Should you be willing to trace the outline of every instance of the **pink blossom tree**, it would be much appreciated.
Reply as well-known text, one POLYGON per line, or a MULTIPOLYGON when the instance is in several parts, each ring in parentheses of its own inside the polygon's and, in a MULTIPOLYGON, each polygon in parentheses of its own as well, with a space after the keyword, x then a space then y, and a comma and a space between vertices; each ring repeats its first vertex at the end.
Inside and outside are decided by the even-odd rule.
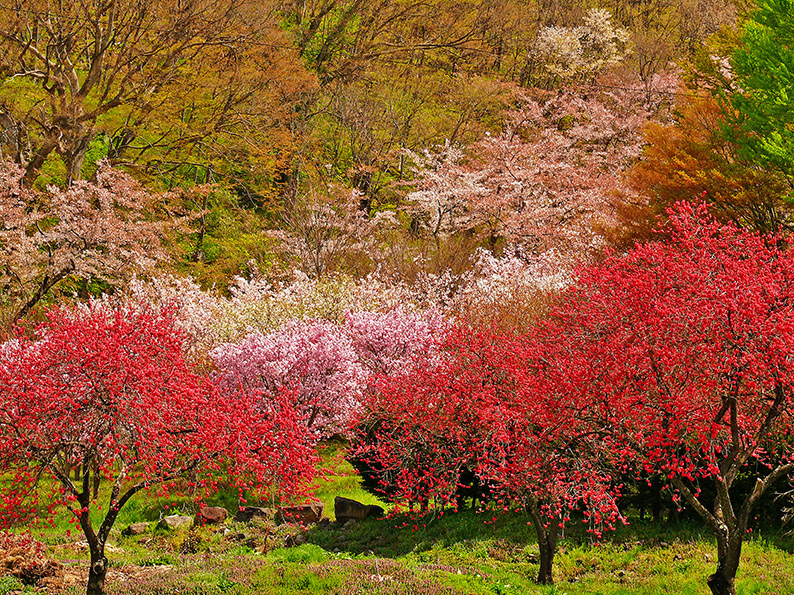
POLYGON ((13 305, 12 319, 17 320, 27 314, 50 290, 67 277, 100 278, 112 281, 130 276, 136 272, 151 272, 156 263, 167 258, 160 241, 165 225, 152 220, 152 212, 161 198, 146 191, 129 176, 101 162, 97 171, 96 182, 79 181, 64 189, 50 187, 47 192, 39 192, 23 187, 23 170, 11 165, 0 165, 0 282, 6 297, 13 305))
POLYGON ((433 309, 422 312, 411 312, 399 306, 387 312, 347 312, 344 329, 350 338, 354 349, 360 362, 371 375, 387 375, 408 371, 416 359, 432 356, 439 341, 443 338, 448 326, 447 322, 437 310, 433 309))
POLYGON ((639 81, 604 75, 591 85, 548 91, 533 89, 516 91, 516 108, 507 115, 504 130, 498 134, 487 134, 464 151, 447 147, 434 158, 417 161, 418 190, 406 196, 414 209, 424 213, 431 231, 447 233, 480 230, 492 251, 504 238, 531 255, 540 255, 553 249, 557 259, 572 264, 582 258, 586 258, 603 248, 610 231, 620 225, 619 210, 626 204, 642 200, 623 182, 622 173, 641 156, 644 142, 642 128, 645 123, 661 116, 677 88, 677 78, 673 73, 665 72, 654 77, 649 86, 639 81))
POLYGON ((365 257, 369 254, 374 227, 365 210, 361 208, 361 194, 355 190, 348 192, 335 188, 330 188, 326 196, 316 191, 300 197, 285 209, 282 229, 271 231, 271 235, 282 242, 282 250, 289 257, 296 260, 298 266, 308 275, 319 278, 338 267, 340 263, 354 256, 365 257))
POLYGON ((605 244, 604 232, 618 224, 617 213, 621 202, 635 197, 620 176, 641 154, 643 145, 642 126, 653 117, 655 107, 645 100, 643 87, 637 85, 627 89, 580 88, 555 92, 524 91, 519 94, 520 107, 510 114, 506 128, 501 134, 485 137, 470 149, 479 159, 470 166, 481 178, 486 191, 473 195, 469 207, 493 238, 505 238, 532 254, 541 254, 555 248, 559 256, 573 261, 590 255, 605 244))
POLYGON ((265 402, 291 389, 298 409, 305 414, 305 426, 319 438, 347 432, 351 418, 358 410, 362 395, 376 375, 397 373, 409 369, 416 358, 426 358, 435 352, 435 345, 445 332, 446 323, 437 311, 413 312, 398 306, 389 312, 367 312, 347 313, 344 326, 321 320, 290 321, 281 328, 268 334, 254 332, 237 342, 222 345, 211 351, 210 356, 218 371, 217 383, 225 391, 257 394, 265 402))
POLYGON ((294 388, 297 408, 305 415, 305 426, 320 438, 344 431, 350 414, 356 408, 368 375, 360 363, 352 342, 338 325, 325 321, 291 321, 280 329, 269 334, 253 333, 237 343, 220 345, 211 352, 210 356, 219 371, 217 382, 225 392, 259 394, 265 403, 283 392, 294 388))
POLYGON ((443 237, 473 225, 473 220, 468 205, 474 196, 484 192, 485 188, 480 183, 481 176, 463 167, 465 156, 464 151, 447 143, 436 152, 426 151, 422 154, 408 153, 414 165, 416 189, 406 196, 410 211, 419 223, 433 238, 438 249, 443 237))

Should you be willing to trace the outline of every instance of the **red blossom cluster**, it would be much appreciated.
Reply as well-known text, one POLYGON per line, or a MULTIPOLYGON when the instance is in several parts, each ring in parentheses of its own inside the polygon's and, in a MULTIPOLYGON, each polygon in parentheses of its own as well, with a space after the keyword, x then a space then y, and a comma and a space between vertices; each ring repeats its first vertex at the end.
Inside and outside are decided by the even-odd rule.
POLYGON ((522 336, 487 332, 472 333, 470 329, 458 328, 444 341, 442 356, 401 375, 383 376, 371 395, 364 402, 354 455, 375 470, 382 490, 398 503, 420 504, 423 511, 461 505, 461 494, 479 496, 472 488, 477 485, 506 510, 517 507, 528 512, 537 532, 541 551, 540 582, 551 583, 551 566, 561 528, 573 510, 583 510, 595 533, 621 518, 615 504, 616 493, 607 470, 608 457, 594 435, 579 423, 575 408, 562 407, 555 392, 538 373, 540 346, 522 336))
POLYGON ((59 504, 66 507, 87 538, 91 557, 88 593, 102 593, 107 566, 104 545, 121 508, 139 491, 153 489, 166 496, 191 484, 211 489, 220 472, 238 477, 242 485, 263 484, 295 493, 313 475, 315 458, 289 394, 280 395, 263 408, 253 394, 221 393, 214 384, 189 369, 182 354, 182 336, 166 313, 154 314, 145 309, 121 311, 101 306, 76 310, 53 310, 32 339, 22 334, 0 349, 0 466, 9 477, 1 489, 0 518, 3 524, 18 522, 37 509, 42 476, 52 478, 52 492, 47 496, 51 515, 59 504), (108 502, 100 505, 95 482, 106 479, 112 486, 108 502), (93 508, 105 514, 98 527, 91 517, 93 508))
POLYGON ((733 594, 736 570, 754 506, 775 483, 794 473, 792 393, 794 384, 794 257, 782 237, 759 235, 716 220, 704 208, 681 204, 671 211, 658 239, 580 270, 549 313, 523 334, 462 329, 450 334, 440 357, 400 375, 384 376, 367 399, 359 423, 356 457, 369 463, 384 492, 399 503, 420 503, 423 510, 454 505, 466 476, 473 474, 501 507, 527 509, 537 530, 541 552, 540 581, 551 581, 551 563, 559 527, 577 510, 595 533, 622 518, 615 505, 617 477, 628 470, 663 475, 687 505, 702 516, 717 538, 719 566, 708 582, 715 595, 733 594), (738 491, 736 478, 751 468, 758 478, 749 493, 738 491), (712 485, 717 500, 700 496, 705 481, 712 485))
POLYGON ((714 594, 734 593, 734 580, 753 507, 776 482, 794 473, 794 451, 790 438, 794 425, 792 402, 794 386, 794 257, 782 237, 761 235, 715 220, 701 207, 682 204, 668 214, 667 240, 644 244, 623 255, 611 255, 600 265, 584 270, 543 329, 555 350, 556 383, 571 401, 582 403, 581 418, 608 440, 625 461, 664 475, 688 505, 703 518, 718 540, 719 567, 708 581, 714 594), (735 482, 740 473, 752 468, 758 479, 748 494, 739 494, 735 482), (715 501, 701 497, 701 485, 709 481, 718 493, 715 501))

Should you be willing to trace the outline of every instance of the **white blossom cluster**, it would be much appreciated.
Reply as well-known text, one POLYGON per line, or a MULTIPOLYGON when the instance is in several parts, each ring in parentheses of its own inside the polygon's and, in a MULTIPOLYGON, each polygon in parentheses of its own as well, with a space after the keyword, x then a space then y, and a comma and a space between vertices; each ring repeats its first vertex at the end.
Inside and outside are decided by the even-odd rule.
POLYGON ((629 35, 625 29, 615 26, 608 10, 594 8, 587 12, 581 25, 574 27, 548 26, 539 31, 532 52, 534 59, 540 63, 547 74, 554 78, 565 80, 591 78, 601 71, 622 61, 626 54, 629 35))

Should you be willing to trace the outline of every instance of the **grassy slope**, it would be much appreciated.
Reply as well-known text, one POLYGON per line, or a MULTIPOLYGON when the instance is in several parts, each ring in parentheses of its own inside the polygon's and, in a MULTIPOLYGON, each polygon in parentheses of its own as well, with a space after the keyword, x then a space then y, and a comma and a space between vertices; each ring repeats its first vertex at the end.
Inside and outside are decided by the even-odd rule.
MULTIPOLYGON (((569 529, 556 560, 554 587, 539 587, 531 581, 538 568, 533 532, 522 515, 465 511, 416 526, 410 518, 372 519, 347 528, 315 527, 307 531, 308 544, 256 554, 256 544, 233 542, 209 528, 175 535, 159 531, 130 539, 114 535, 109 593, 174 594, 332 593, 346 595, 372 593, 421 595, 466 593, 489 594, 627 594, 706 593, 705 580, 716 565, 714 542, 702 528, 688 524, 664 528, 637 521, 607 536, 603 544, 591 543, 586 533, 575 526, 569 529)), ((746 544, 737 582, 740 594, 794 594, 794 543, 788 540, 755 536, 746 544)), ((322 452, 327 476, 318 482, 316 497, 325 502, 329 516, 333 517, 333 496, 342 495, 372 504, 379 501, 362 490, 338 447, 328 447, 322 452)), ((74 547, 75 535, 65 539, 65 521, 40 534, 72 575, 62 593, 84 593, 81 581, 87 555, 74 547)), ((165 501, 143 497, 123 511, 118 528, 132 521, 157 519, 165 501)), ((15 583, 0 579, 0 594, 8 592, 15 583)), ((228 494, 217 502, 229 506, 233 498, 228 494)), ((175 503, 177 509, 188 507, 188 499, 175 503)), ((249 531, 244 527, 230 524, 232 531, 249 531)))

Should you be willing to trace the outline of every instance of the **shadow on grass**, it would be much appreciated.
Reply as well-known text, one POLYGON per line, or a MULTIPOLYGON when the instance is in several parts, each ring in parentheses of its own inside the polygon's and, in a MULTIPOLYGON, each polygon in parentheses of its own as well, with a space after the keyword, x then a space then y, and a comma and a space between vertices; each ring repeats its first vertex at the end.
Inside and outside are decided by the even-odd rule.
MULTIPOLYGON (((395 558, 411 553, 463 545, 470 549, 486 547, 492 556, 494 546, 509 550, 523 549, 536 543, 535 529, 528 523, 528 515, 518 512, 464 511, 448 512, 442 516, 418 518, 403 514, 383 519, 371 519, 345 526, 335 523, 324 526, 317 525, 308 530, 308 541, 330 551, 348 552, 353 555, 375 555, 380 557, 395 558)), ((674 542, 697 542, 714 543, 714 538, 706 526, 690 520, 666 524, 655 523, 648 519, 631 518, 629 524, 616 527, 615 531, 606 531, 600 542, 627 549, 638 546, 643 548, 663 547, 674 542)), ((593 545, 599 542, 587 529, 583 523, 575 520, 567 524, 560 545, 561 550, 572 547, 593 545)), ((762 540, 788 553, 794 552, 794 538, 771 528, 753 535, 748 535, 748 539, 762 540)))
POLYGON ((309 530, 308 540, 330 551, 339 550, 355 554, 372 554, 382 557, 396 558, 411 552, 419 552, 431 549, 435 546, 449 547, 455 544, 491 541, 508 542, 521 547, 535 542, 534 529, 527 525, 527 517, 518 513, 493 515, 489 510, 481 513, 466 510, 434 518, 429 517, 419 518, 403 515, 382 519, 368 519, 346 527, 333 522, 326 526, 315 526, 309 530))

